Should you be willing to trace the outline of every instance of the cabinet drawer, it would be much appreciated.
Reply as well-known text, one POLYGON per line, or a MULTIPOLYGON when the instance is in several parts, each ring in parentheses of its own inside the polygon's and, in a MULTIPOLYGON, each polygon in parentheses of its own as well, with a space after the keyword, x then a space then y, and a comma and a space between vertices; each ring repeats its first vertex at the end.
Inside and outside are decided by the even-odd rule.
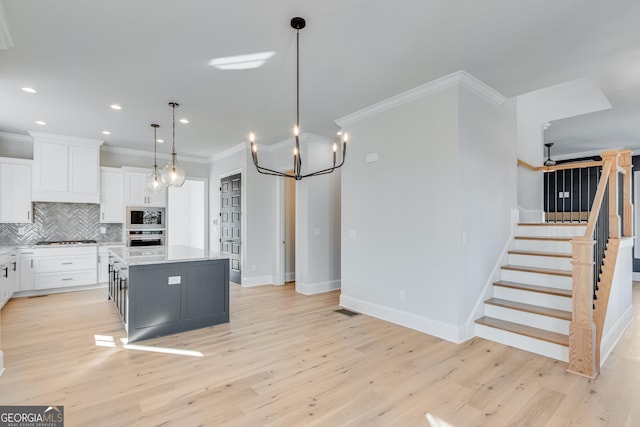
POLYGON ((38 258, 36 264, 36 274, 43 273, 56 273, 79 270, 84 270, 93 269, 95 272, 97 260, 96 255, 78 255, 71 257, 48 257, 38 258))
POLYGON ((96 282, 96 272, 95 269, 91 271, 87 271, 67 273, 48 273, 38 274, 35 276, 34 287, 36 289, 45 289, 95 284, 96 282))

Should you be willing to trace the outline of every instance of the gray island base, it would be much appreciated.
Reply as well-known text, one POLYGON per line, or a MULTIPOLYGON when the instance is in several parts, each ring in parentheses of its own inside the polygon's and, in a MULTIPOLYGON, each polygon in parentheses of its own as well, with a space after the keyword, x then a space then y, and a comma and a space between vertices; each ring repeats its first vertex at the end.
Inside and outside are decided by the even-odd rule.
POLYGON ((128 335, 128 342, 134 342, 229 322, 229 262, 227 258, 211 257, 204 250, 183 246, 170 246, 154 248, 115 248, 110 250, 109 259, 109 297, 114 303, 121 317, 128 335))

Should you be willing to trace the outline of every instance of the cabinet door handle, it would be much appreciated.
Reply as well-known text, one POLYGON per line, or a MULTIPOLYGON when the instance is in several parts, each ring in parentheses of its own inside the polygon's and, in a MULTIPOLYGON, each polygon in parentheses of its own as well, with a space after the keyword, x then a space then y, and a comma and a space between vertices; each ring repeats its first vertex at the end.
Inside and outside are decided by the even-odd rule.
POLYGON ((104 220, 104 212, 102 212, 101 215, 101 219, 104 220))
POLYGON ((30 220, 30 211, 27 211, 27 219, 30 220))
POLYGON ((4 277, 7 278, 8 278, 8 269, 9 271, 8 267, 5 267, 3 268, 4 272, 4 277))
POLYGON ((17 262, 13 261, 15 262, 12 262, 13 266, 13 269, 11 270, 16 271, 17 267, 17 262))
POLYGON ((71 265, 74 263, 72 262, 63 262, 62 265, 71 265))
POLYGON ((62 281, 71 281, 74 279, 72 278, 63 278, 62 281))
POLYGON ((31 268, 35 267, 34 266, 34 262, 32 258, 31 260, 31 268))

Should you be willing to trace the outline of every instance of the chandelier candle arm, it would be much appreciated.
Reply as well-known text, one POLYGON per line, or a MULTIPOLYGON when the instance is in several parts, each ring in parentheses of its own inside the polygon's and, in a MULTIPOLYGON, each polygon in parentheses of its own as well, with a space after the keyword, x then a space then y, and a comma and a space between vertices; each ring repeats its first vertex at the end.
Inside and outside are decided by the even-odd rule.
POLYGON ((296 30, 296 121, 293 130, 293 134, 295 138, 295 143, 293 165, 293 174, 284 173, 260 166, 257 153, 257 146, 255 142, 255 136, 252 131, 249 136, 252 159, 257 171, 262 174, 285 177, 300 180, 306 177, 321 175, 330 173, 339 168, 344 164, 346 156, 346 145, 348 140, 348 136, 345 132, 342 137, 342 154, 340 164, 336 165, 337 161, 337 143, 334 142, 332 149, 332 167, 320 170, 304 175, 302 173, 302 158, 299 139, 300 131, 300 96, 299 37, 299 33, 301 29, 305 28, 306 22, 303 18, 295 17, 291 19, 290 26, 296 30))

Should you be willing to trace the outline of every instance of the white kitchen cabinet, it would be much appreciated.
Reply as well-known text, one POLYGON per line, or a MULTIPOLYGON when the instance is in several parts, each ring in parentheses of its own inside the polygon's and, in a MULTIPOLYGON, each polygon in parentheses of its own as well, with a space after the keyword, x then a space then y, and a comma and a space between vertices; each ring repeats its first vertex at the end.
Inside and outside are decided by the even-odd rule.
POLYGON ((18 277, 17 258, 18 260, 17 251, 15 251, 0 255, 0 307, 2 307, 12 296, 16 289, 18 277))
POLYGON ((124 173, 119 169, 102 167, 101 172, 100 210, 100 223, 125 223, 125 207, 124 184, 124 173))
POLYGON ((117 247, 124 247, 124 243, 120 245, 115 245, 99 246, 98 253, 98 283, 107 283, 109 280, 109 249, 117 247))
POLYGON ((125 172, 125 197, 127 206, 145 206, 166 207, 167 201, 166 188, 157 193, 149 192, 147 188, 147 176, 152 171, 148 170, 147 172, 125 172))
POLYGON ((22 250, 20 254, 20 259, 19 266, 20 264, 19 287, 15 290, 20 291, 32 291, 34 287, 35 268, 34 253, 32 250, 22 250))
POLYGON ((99 165, 100 147, 103 141, 90 139, 54 135, 36 132, 29 132, 34 138, 34 155, 32 171, 32 201, 80 203, 100 203, 100 196, 99 177, 100 169, 99 165))
POLYGON ((92 285, 97 283, 97 246, 93 245, 86 246, 57 247, 39 248, 34 248, 34 289, 37 290, 59 288, 86 285, 92 285))
POLYGON ((0 158, 0 223, 29 223, 33 221, 32 210, 31 191, 32 161, 30 160, 5 158, 0 158))

